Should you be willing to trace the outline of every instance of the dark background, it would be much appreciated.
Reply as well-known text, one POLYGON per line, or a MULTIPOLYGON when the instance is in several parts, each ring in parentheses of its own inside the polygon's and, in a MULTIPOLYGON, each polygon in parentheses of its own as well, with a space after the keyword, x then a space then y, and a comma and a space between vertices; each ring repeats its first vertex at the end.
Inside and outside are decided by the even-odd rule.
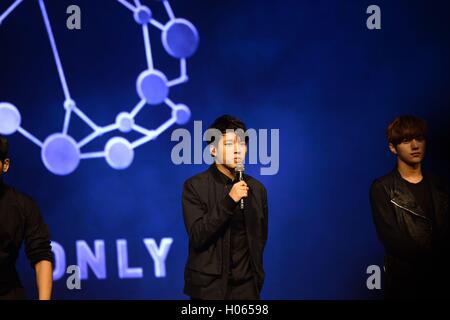
MULTIPOLYGON (((386 173, 394 167, 395 159, 388 151, 385 136, 386 125, 398 114, 415 114, 427 120, 430 126, 430 136, 425 166, 449 178, 449 69, 450 44, 448 14, 449 1, 316 1, 296 0, 274 1, 237 1, 171 0, 176 15, 192 21, 200 33, 200 49, 188 62, 189 83, 173 88, 170 95, 173 101, 186 103, 192 110, 192 119, 185 127, 192 132, 194 120, 201 120, 206 128, 219 114, 230 113, 242 118, 250 128, 280 129, 280 170, 276 176, 259 176, 259 165, 247 165, 248 171, 268 188, 270 215, 269 238, 265 253, 266 280, 262 295, 266 299, 376 299, 382 297, 382 291, 366 289, 367 265, 382 265, 383 250, 376 237, 369 206, 368 189, 373 179, 386 173), (382 13, 382 29, 371 31, 366 28, 366 8, 373 3, 379 5, 382 13)), ((108 278, 100 281, 90 272, 88 281, 82 282, 82 290, 67 290, 64 278, 55 282, 54 299, 182 299, 183 270, 187 252, 187 239, 183 224, 180 199, 183 180, 205 169, 206 165, 173 165, 169 156, 175 143, 169 140, 174 126, 150 143, 136 149, 135 160, 129 169, 122 171, 111 170, 104 159, 83 160, 77 170, 69 176, 59 177, 47 171, 41 161, 39 148, 17 133, 10 136, 12 165, 7 181, 36 199, 51 230, 53 239, 65 248, 67 264, 76 264, 75 240, 85 240, 93 248, 94 239, 105 240, 108 278), (154 278, 152 260, 141 241, 147 238, 173 237, 174 241, 167 260, 167 277, 154 278), (144 268, 144 279, 118 279, 115 239, 127 239, 130 265, 144 268)), ((135 89, 136 77, 146 66, 142 35, 129 10, 113 0, 46 0, 47 7, 71 93, 80 108, 100 125, 112 124, 118 112, 132 109, 138 101, 135 89), (80 5, 82 13, 82 30, 72 32, 66 28, 66 7, 72 4, 80 5)), ((61 130, 63 121, 63 94, 37 1, 26 1, 0 25, 0 101, 12 102, 21 111, 23 127, 43 140, 50 134, 61 130)), ((156 68, 163 70, 172 78, 178 75, 178 63, 163 51, 158 30, 152 27, 151 36, 156 68)), ((152 129, 170 116, 169 109, 163 105, 146 108, 139 116, 140 124, 152 129)), ((22 255, 18 267, 29 295, 35 296, 33 272, 22 255)), ((69 133, 78 140, 91 131, 74 116, 69 133)), ((162 4, 156 1, 142 1, 151 7, 157 20, 167 20, 162 4)), ((87 150, 101 150, 112 135, 106 135, 88 145, 87 150)), ((11 5, 12 1, 1 1, 0 13, 11 5)))

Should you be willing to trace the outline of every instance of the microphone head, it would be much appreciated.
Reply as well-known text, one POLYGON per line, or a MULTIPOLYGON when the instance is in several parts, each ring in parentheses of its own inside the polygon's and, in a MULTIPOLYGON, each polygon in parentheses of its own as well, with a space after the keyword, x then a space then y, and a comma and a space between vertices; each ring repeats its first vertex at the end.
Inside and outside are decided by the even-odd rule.
POLYGON ((235 169, 236 172, 244 172, 244 165, 242 163, 238 163, 235 169))

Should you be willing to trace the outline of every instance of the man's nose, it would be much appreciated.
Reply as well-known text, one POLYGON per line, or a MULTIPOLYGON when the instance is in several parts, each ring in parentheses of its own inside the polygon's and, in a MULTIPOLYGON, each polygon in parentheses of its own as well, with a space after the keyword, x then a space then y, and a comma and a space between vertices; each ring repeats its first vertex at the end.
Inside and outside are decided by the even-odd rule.
POLYGON ((240 155, 242 151, 242 148, 239 143, 237 143, 235 144, 234 153, 240 155))
POLYGON ((412 139, 411 143, 411 147, 414 149, 418 148, 418 143, 416 139, 412 139))

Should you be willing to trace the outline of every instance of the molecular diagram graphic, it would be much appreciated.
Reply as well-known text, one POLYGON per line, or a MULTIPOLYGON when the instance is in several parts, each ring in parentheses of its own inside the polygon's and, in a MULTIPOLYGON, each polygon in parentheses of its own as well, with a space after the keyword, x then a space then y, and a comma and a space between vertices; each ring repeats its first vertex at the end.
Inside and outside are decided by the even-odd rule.
MULTIPOLYGON (((190 110, 186 105, 173 102, 169 97, 169 92, 172 87, 188 81, 186 60, 196 52, 199 41, 198 32, 191 22, 175 16, 168 0, 161 1, 169 18, 168 22, 164 24, 155 20, 149 7, 142 4, 140 0, 134 0, 133 4, 124 0, 116 0, 132 12, 134 20, 141 27, 144 41, 147 68, 138 75, 136 82, 136 89, 139 101, 130 112, 120 112, 112 124, 105 126, 99 126, 80 109, 70 93, 52 29, 47 12, 44 0, 39 0, 40 9, 50 43, 65 98, 63 105, 65 113, 62 131, 49 135, 45 140, 41 141, 21 126, 21 115, 17 107, 9 102, 0 102, 0 134, 9 135, 18 132, 33 143, 40 147, 42 161, 47 169, 55 175, 67 175, 73 173, 82 159, 105 158, 110 167, 114 169, 125 169, 130 166, 134 158, 134 149, 156 138, 174 124, 183 125, 189 121, 191 114, 190 110), (149 33, 149 24, 161 30, 161 41, 166 52, 174 58, 179 59, 180 71, 180 77, 169 81, 163 72, 154 68, 151 43, 149 33), (171 109, 171 118, 155 129, 150 130, 137 124, 134 117, 147 105, 155 106, 163 103, 171 109), (126 133, 134 130, 143 136, 131 142, 119 135, 108 140, 103 151, 82 153, 81 149, 89 143, 104 134, 116 130, 126 133), (71 117, 73 113, 92 129, 91 133, 79 141, 75 141, 68 133, 71 117)), ((0 27, 8 16, 25 0, 16 0, 5 12, 0 15, 0 27)))

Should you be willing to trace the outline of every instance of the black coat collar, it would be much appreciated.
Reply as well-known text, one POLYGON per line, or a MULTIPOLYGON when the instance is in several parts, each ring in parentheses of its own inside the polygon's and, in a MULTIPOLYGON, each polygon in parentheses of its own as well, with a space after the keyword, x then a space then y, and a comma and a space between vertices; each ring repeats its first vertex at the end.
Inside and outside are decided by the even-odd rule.
MULTIPOLYGON (((209 170, 212 174, 214 178, 218 183, 223 184, 232 184, 236 182, 235 180, 232 180, 227 176, 220 171, 215 163, 214 162, 211 166, 210 164, 209 170)), ((246 175, 244 173, 244 181, 247 181, 246 175)))

